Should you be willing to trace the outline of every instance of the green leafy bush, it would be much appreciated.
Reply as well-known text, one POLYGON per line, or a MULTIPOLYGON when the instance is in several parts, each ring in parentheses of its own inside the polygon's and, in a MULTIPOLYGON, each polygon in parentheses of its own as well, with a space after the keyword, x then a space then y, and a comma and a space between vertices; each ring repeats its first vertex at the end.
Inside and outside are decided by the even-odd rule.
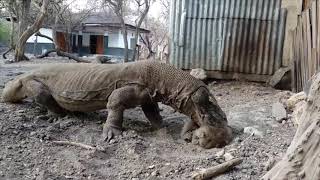
POLYGON ((0 42, 6 44, 10 43, 9 42, 10 34, 10 24, 7 22, 3 20, 0 20, 0 42))

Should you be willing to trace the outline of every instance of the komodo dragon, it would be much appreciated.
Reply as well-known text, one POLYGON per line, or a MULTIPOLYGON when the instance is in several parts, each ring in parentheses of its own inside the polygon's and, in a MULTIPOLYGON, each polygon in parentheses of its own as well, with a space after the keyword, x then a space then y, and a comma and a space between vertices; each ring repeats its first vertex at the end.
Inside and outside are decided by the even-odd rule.
POLYGON ((191 118, 184 126, 181 134, 184 139, 205 148, 219 147, 228 144, 231 139, 231 130, 227 125, 227 121, 225 113, 221 110, 213 96, 204 83, 185 72, 177 69, 169 65, 148 61, 141 61, 139 62, 120 64, 59 64, 47 65, 29 73, 23 74, 12 81, 7 83, 3 91, 2 98, 4 102, 18 102, 28 97, 33 98, 36 103, 46 107, 50 112, 59 113, 69 111, 87 112, 107 108, 108 110, 108 117, 103 129, 102 138, 108 141, 121 133, 122 129, 123 113, 125 109, 132 108, 141 105, 143 111, 153 127, 160 127, 162 123, 162 118, 159 112, 158 102, 168 105, 191 118))

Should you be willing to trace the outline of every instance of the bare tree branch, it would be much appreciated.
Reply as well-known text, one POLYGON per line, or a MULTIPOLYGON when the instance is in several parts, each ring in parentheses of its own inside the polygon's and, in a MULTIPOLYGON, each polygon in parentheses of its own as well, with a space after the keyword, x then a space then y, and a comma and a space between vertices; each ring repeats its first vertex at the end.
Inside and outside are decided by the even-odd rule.
POLYGON ((128 60, 128 56, 129 56, 128 52, 129 46, 128 47, 127 31, 127 27, 124 20, 124 0, 105 0, 104 2, 111 8, 119 19, 120 20, 121 28, 123 36, 124 44, 125 47, 124 52, 124 62, 127 62, 128 60))
POLYGON ((45 38, 53 42, 54 40, 50 37, 41 33, 39 30, 36 34, 35 32, 35 36, 37 36, 45 38))

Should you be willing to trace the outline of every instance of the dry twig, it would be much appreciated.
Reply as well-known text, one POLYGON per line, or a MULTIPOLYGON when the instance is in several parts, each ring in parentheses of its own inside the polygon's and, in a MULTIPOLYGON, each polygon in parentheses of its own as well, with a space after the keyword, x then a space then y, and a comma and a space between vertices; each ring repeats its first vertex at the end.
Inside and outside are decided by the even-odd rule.
POLYGON ((88 150, 103 151, 105 150, 102 148, 92 146, 81 143, 74 142, 68 141, 52 141, 52 143, 60 145, 70 145, 80 147, 88 150))
POLYGON ((197 172, 192 175, 192 179, 199 180, 201 180, 211 178, 219 175, 229 170, 233 167, 241 163, 244 160, 241 158, 237 158, 226 162, 210 168, 201 170, 202 171, 197 172))

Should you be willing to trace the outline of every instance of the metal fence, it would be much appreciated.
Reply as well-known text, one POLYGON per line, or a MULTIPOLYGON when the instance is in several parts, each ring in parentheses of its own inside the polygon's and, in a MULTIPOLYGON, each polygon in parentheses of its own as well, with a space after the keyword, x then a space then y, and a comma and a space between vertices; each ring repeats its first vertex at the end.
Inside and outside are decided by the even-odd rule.
POLYGON ((170 49, 170 63, 179 68, 185 69, 200 68, 207 70, 250 74, 267 75, 271 75, 282 66, 282 51, 285 34, 286 14, 286 10, 281 8, 281 0, 174 0, 171 5, 170 36, 171 40, 170 49))

